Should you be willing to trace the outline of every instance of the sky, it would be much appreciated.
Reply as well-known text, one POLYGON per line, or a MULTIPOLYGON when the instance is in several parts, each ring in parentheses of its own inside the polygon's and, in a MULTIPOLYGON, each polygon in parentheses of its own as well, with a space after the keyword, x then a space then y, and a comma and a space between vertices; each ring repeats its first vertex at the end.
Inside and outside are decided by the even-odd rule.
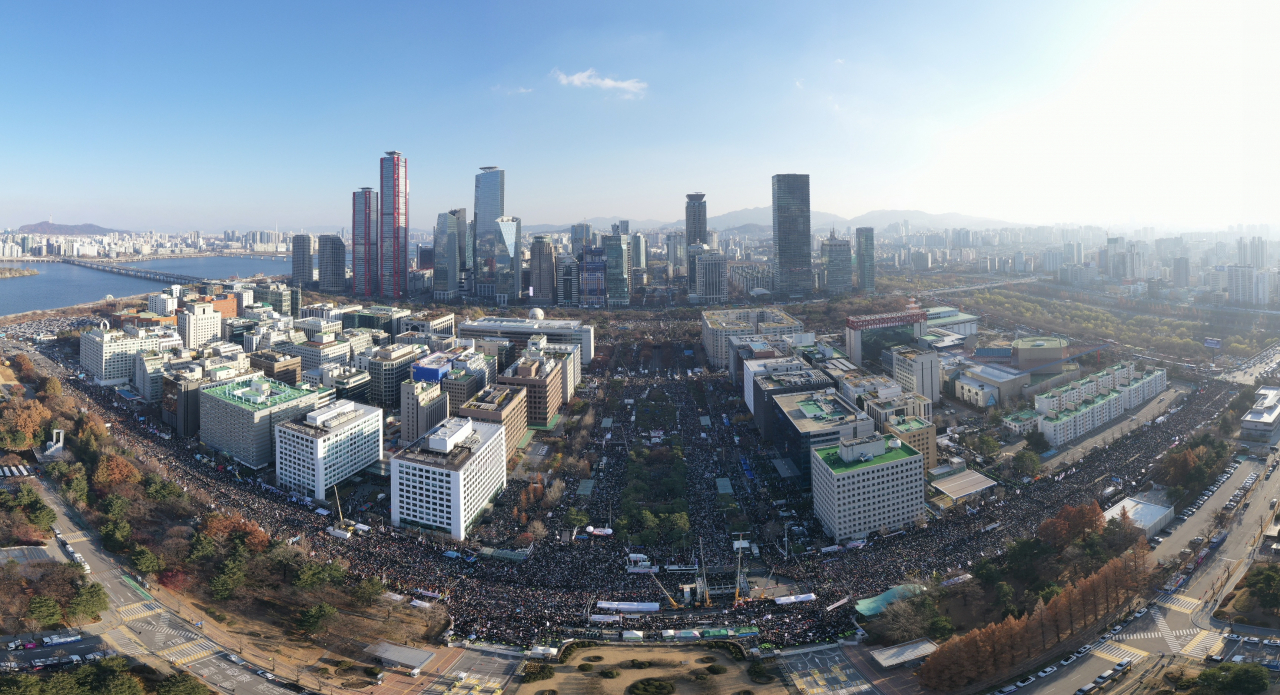
POLYGON ((682 219, 685 192, 706 192, 709 216, 769 204, 772 174, 809 173, 813 209, 850 217, 880 208, 956 212, 1030 224, 1132 225, 1184 230, 1280 222, 1280 139, 1275 125, 1280 99, 1280 53, 1274 50, 1280 3, 1083 0, 1069 3, 986 2, 460 3, 8 3, 0 7, 0 133, 0 228, 41 221, 163 231, 349 226, 352 190, 377 185, 378 157, 396 149, 408 156, 411 226, 429 229, 438 211, 473 206, 473 175, 486 164, 505 168, 507 212, 531 224, 565 224, 596 216, 667 220, 682 219))

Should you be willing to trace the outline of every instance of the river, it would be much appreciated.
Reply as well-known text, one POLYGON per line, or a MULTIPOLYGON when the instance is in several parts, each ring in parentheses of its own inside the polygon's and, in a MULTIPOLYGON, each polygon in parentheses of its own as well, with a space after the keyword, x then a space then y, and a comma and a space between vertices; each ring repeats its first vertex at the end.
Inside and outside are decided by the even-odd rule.
MULTIPOLYGON (((29 311, 54 309, 101 300, 107 295, 119 297, 158 291, 168 284, 62 263, 3 261, 0 266, 31 268, 38 271, 39 275, 0 279, 0 316, 29 311)), ((288 275, 292 266, 286 261, 216 257, 197 258, 179 258, 127 263, 128 265, 199 277, 222 278, 238 277, 247 279, 258 273, 266 275, 288 275)))

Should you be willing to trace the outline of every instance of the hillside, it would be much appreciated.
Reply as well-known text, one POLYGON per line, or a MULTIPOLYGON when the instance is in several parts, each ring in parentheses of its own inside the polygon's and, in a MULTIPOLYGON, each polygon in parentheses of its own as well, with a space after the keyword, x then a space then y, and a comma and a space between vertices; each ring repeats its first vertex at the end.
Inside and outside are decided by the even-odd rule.
POLYGON ((107 228, 92 224, 69 225, 46 222, 24 225, 17 230, 19 233, 44 235, 83 236, 105 235, 112 233, 129 233, 125 230, 119 230, 107 228))

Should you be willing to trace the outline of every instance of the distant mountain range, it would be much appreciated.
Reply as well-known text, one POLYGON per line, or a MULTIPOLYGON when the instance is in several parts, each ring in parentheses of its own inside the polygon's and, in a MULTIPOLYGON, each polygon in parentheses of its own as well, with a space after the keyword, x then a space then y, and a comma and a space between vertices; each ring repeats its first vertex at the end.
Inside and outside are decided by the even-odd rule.
POLYGON ((91 236, 96 235, 106 235, 112 233, 129 233, 125 230, 111 229, 92 224, 69 225, 46 222, 24 225, 17 229, 19 233, 46 235, 74 236, 79 235, 91 236))

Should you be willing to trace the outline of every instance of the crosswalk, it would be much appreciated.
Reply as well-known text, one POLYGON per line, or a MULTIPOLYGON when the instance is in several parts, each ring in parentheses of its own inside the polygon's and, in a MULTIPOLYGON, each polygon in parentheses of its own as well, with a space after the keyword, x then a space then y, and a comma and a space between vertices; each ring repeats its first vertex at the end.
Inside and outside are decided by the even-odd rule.
POLYGON ((119 652, 128 656, 136 656, 146 653, 148 650, 123 628, 118 627, 104 633, 103 637, 113 644, 119 652))
POLYGON ((1095 647, 1091 650, 1090 654, 1096 656, 1103 656, 1115 660, 1130 658, 1136 660, 1149 655, 1149 652, 1124 644, 1109 641, 1099 646, 1095 647))
POLYGON ((174 663, 182 665, 213 655, 219 651, 219 646, 206 639, 197 639, 158 651, 154 654, 174 663))
POLYGON ((79 531, 71 533, 63 534, 63 539, 69 543, 81 542, 88 540, 88 535, 84 532, 79 531))
POLYGON ((132 622, 147 616, 163 612, 163 607, 158 603, 151 601, 141 601, 120 607, 117 611, 119 615, 124 622, 132 622))
POLYGON ((1176 653, 1182 649, 1183 644, 1168 625, 1164 617, 1164 611, 1157 607, 1153 607, 1150 611, 1157 625, 1160 634, 1164 639, 1169 648, 1169 651, 1176 653))
POLYGON ((170 623, 172 615, 166 612, 160 614, 157 620, 158 624, 149 626, 146 629, 159 634, 170 635, 183 638, 187 640, 198 639, 199 635, 186 630, 172 627, 170 623))
POLYGON ((1182 596, 1168 595, 1162 595, 1156 599, 1156 603, 1161 606, 1184 613, 1193 613, 1200 608, 1201 603, 1193 599, 1182 596))
MULTIPOLYGON (((1164 633, 1157 631, 1149 631, 1147 632, 1131 633, 1127 632, 1116 635, 1112 640, 1121 642, 1130 640, 1160 638, 1165 637, 1164 633)), ((1177 630, 1171 630, 1169 634, 1175 637, 1181 637, 1194 635, 1202 631, 1198 628, 1188 628, 1177 630)))
POLYGON ((1221 633, 1200 630, 1198 635, 1188 642, 1181 652, 1182 654, 1193 657, 1197 659, 1202 659, 1210 653, 1216 653, 1222 645, 1224 639, 1221 633))

